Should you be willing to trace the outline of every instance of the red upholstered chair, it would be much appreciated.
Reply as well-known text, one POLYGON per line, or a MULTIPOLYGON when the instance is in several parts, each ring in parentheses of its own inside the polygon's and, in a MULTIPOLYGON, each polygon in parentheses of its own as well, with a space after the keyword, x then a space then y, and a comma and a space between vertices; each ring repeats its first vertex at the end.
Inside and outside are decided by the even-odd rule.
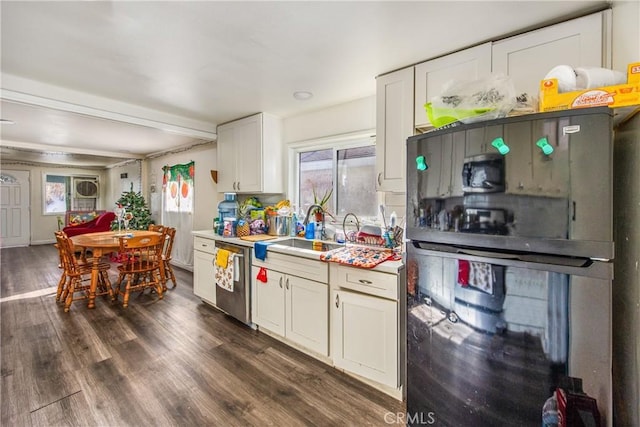
POLYGON ((63 230, 69 237, 82 234, 92 233, 105 231, 109 231, 111 228, 111 224, 115 217, 115 213, 111 211, 107 211, 92 220, 82 224, 74 226, 68 226, 63 228, 63 230))

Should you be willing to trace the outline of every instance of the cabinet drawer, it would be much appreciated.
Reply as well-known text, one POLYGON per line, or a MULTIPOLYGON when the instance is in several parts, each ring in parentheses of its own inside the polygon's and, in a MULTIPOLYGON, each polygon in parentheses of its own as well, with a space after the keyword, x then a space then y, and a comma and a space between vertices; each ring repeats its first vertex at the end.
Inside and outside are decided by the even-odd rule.
POLYGON ((203 238, 196 236, 194 238, 194 250, 214 254, 215 246, 215 240, 203 238))
POLYGON ((330 267, 331 283, 335 286, 385 298, 396 300, 398 299, 398 275, 392 274, 360 269, 358 268, 342 266, 332 263, 330 267))
POLYGON ((254 257, 252 260, 252 266, 265 267, 269 269, 291 275, 310 279, 317 282, 328 283, 329 277, 327 263, 322 261, 282 254, 274 252, 268 252, 266 259, 262 261, 254 257))

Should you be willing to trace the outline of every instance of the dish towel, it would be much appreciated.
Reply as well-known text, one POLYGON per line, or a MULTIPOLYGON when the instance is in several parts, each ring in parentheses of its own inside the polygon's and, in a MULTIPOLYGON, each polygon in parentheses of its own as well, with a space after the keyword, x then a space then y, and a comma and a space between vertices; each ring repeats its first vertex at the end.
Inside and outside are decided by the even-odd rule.
POLYGON ((230 292, 234 290, 235 273, 237 269, 235 265, 238 261, 237 257, 231 252, 220 249, 215 249, 216 253, 216 261, 214 264, 214 268, 215 282, 217 286, 230 292), (219 265, 217 260, 220 252, 224 251, 228 253, 221 256, 227 261, 225 268, 219 265))
POLYGON ((227 268, 228 263, 230 254, 231 254, 230 251, 222 249, 216 249, 216 257, 215 264, 223 269, 227 268))
POLYGON ((474 287, 489 294, 493 294, 493 276, 491 264, 464 260, 458 260, 458 283, 463 287, 474 287))
POLYGON ((320 260, 327 262, 335 262, 363 268, 372 268, 383 262, 394 258, 394 252, 389 250, 383 250, 374 248, 360 247, 343 247, 320 254, 320 260))
POLYGON ((259 241, 254 243, 254 254, 256 258, 263 261, 266 259, 267 251, 267 246, 271 244, 272 243, 260 242, 259 241))

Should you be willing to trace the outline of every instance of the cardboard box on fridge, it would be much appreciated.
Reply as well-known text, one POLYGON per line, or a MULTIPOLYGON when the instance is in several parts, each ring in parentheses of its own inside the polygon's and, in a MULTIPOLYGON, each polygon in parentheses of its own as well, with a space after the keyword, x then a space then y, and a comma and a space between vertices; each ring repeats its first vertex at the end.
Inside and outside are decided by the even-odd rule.
POLYGON ((539 111, 544 112, 600 106, 608 106, 612 108, 640 105, 640 62, 629 64, 627 70, 627 83, 616 85, 562 93, 558 93, 558 82, 556 78, 542 80, 540 84, 540 90, 539 111))

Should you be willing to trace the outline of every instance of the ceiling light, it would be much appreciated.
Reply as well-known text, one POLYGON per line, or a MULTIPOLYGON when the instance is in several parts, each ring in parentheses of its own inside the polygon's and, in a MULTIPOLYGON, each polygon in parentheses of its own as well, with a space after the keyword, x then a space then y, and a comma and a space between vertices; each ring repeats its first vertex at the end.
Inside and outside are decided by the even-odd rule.
POLYGON ((0 124, 5 125, 11 125, 15 124, 15 121, 7 119, 0 119, 0 124))
POLYGON ((309 91, 297 91, 293 93, 293 97, 298 100, 307 100, 313 97, 313 93, 309 91))

